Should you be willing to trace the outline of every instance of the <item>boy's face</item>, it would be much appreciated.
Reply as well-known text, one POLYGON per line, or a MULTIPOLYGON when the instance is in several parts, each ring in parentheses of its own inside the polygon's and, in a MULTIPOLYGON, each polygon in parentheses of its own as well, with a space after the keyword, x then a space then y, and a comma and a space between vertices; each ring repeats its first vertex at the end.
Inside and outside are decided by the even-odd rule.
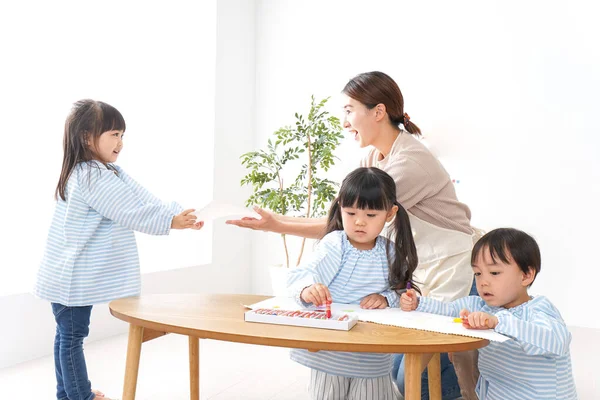
POLYGON ((535 274, 531 268, 526 275, 519 267, 507 251, 509 263, 505 263, 497 256, 495 263, 492 258, 488 248, 482 248, 475 262, 472 266, 476 282, 478 294, 485 301, 488 306, 511 308, 531 300, 527 292, 527 288, 533 281, 535 274))

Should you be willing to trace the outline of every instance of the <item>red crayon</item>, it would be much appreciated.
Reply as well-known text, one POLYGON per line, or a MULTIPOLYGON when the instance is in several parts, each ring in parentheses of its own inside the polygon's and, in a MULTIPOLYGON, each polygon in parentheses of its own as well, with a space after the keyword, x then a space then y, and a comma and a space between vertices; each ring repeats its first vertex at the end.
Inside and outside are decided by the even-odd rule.
POLYGON ((331 318, 331 301, 327 301, 326 304, 326 316, 328 319, 331 318))

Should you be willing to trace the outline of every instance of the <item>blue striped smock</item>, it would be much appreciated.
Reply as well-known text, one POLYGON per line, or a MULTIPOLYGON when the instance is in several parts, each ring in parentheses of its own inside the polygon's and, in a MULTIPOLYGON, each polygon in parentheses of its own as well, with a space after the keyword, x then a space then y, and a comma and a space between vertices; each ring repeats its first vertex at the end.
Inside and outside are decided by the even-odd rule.
POLYGON ((73 170, 66 187, 66 201, 58 199, 49 231, 45 250, 34 288, 34 294, 42 299, 68 306, 84 306, 107 302, 119 298, 138 295, 141 289, 140 267, 134 231, 155 235, 169 235, 172 218, 183 210, 176 202, 167 206, 131 178, 118 166, 112 165, 116 172, 99 162, 79 163, 73 170))
MULTIPOLYGON (((328 287, 335 303, 359 304, 365 296, 375 293, 385 296, 391 307, 398 307, 398 295, 388 287, 389 264, 386 249, 387 239, 381 236, 377 237, 375 248, 368 250, 359 250, 351 245, 345 231, 334 231, 325 236, 320 242, 309 260, 303 265, 290 271, 288 278, 288 291, 301 304, 305 306, 299 296, 303 288, 320 282, 328 287)), ((291 352, 291 359, 303 365, 329 374, 347 377, 376 378, 390 374, 392 367, 392 358, 391 354, 336 352, 325 351, 313 352, 294 348, 291 352)))
POLYGON ((559 312, 546 297, 540 296, 513 308, 489 307, 479 296, 470 296, 448 303, 444 303, 425 297, 420 297, 418 311, 458 317, 460 310, 464 308, 472 312, 479 311, 494 315, 498 318, 498 324, 494 330, 513 339, 505 342, 492 342, 487 346, 479 350, 479 363, 480 377, 476 389, 480 400, 521 400, 525 399, 540 400, 560 399, 565 400, 577 399, 569 348, 571 336, 559 312))

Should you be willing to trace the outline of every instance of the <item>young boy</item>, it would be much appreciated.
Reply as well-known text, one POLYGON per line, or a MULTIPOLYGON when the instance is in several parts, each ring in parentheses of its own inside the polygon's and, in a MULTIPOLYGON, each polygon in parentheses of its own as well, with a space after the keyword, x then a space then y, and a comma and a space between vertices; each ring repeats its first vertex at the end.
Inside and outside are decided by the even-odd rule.
POLYGON ((501 228, 487 233, 475 244, 471 259, 479 296, 470 296, 448 303, 441 302, 424 297, 417 297, 415 291, 409 290, 401 296, 400 305, 404 311, 414 310, 462 318, 464 327, 471 329, 492 329, 513 339, 502 343, 494 342, 479 350, 479 365, 480 375, 476 390, 480 400, 555 399, 569 400, 577 397, 572 371, 569 348, 571 336, 559 312, 547 298, 542 296, 534 297, 529 296, 527 290, 540 272, 541 262, 539 247, 532 237, 521 231, 509 228, 501 228))

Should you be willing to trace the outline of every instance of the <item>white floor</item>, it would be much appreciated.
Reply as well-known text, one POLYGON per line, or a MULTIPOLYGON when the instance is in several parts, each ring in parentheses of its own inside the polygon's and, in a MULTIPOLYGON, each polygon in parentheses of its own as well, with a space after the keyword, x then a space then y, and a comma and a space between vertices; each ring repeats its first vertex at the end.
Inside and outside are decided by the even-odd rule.
MULTIPOLYGON (((306 399, 309 370, 289 360, 287 349, 205 340, 201 340, 200 356, 201 364, 201 400, 236 400, 240 399, 255 400, 295 400, 306 399)), ((180 400, 189 399, 188 358, 188 338, 178 335, 168 335, 143 344, 137 390, 136 400, 180 400)), ((54 369, 52 356, 36 360, 0 370, 0 386, 2 398, 23 400, 54 399, 54 369)), ((89 373, 94 387, 105 392, 107 396, 121 397, 127 339, 126 334, 116 337, 94 342, 85 347, 89 373)), ((573 341, 571 348, 575 377, 580 400, 600 399, 600 378, 595 368, 600 360, 600 349, 597 332, 585 329, 572 329, 573 341)))
MULTIPOLYGON (((310 370, 289 360, 289 349, 257 346, 207 340, 200 340, 201 400, 232 400, 236 399, 263 400, 271 399, 292 400, 306 399, 306 388, 310 370)), ((168 335, 143 344, 137 388, 136 400, 180 400, 189 399, 188 346, 187 336, 168 335)), ((23 400, 52 399, 55 392, 54 364, 52 357, 45 357, 37 360, 0 370, 0 385, 2 398, 23 400)), ((125 366, 126 334, 116 337, 94 342, 85 347, 88 372, 94 388, 101 390, 108 396, 121 398, 125 366)))

